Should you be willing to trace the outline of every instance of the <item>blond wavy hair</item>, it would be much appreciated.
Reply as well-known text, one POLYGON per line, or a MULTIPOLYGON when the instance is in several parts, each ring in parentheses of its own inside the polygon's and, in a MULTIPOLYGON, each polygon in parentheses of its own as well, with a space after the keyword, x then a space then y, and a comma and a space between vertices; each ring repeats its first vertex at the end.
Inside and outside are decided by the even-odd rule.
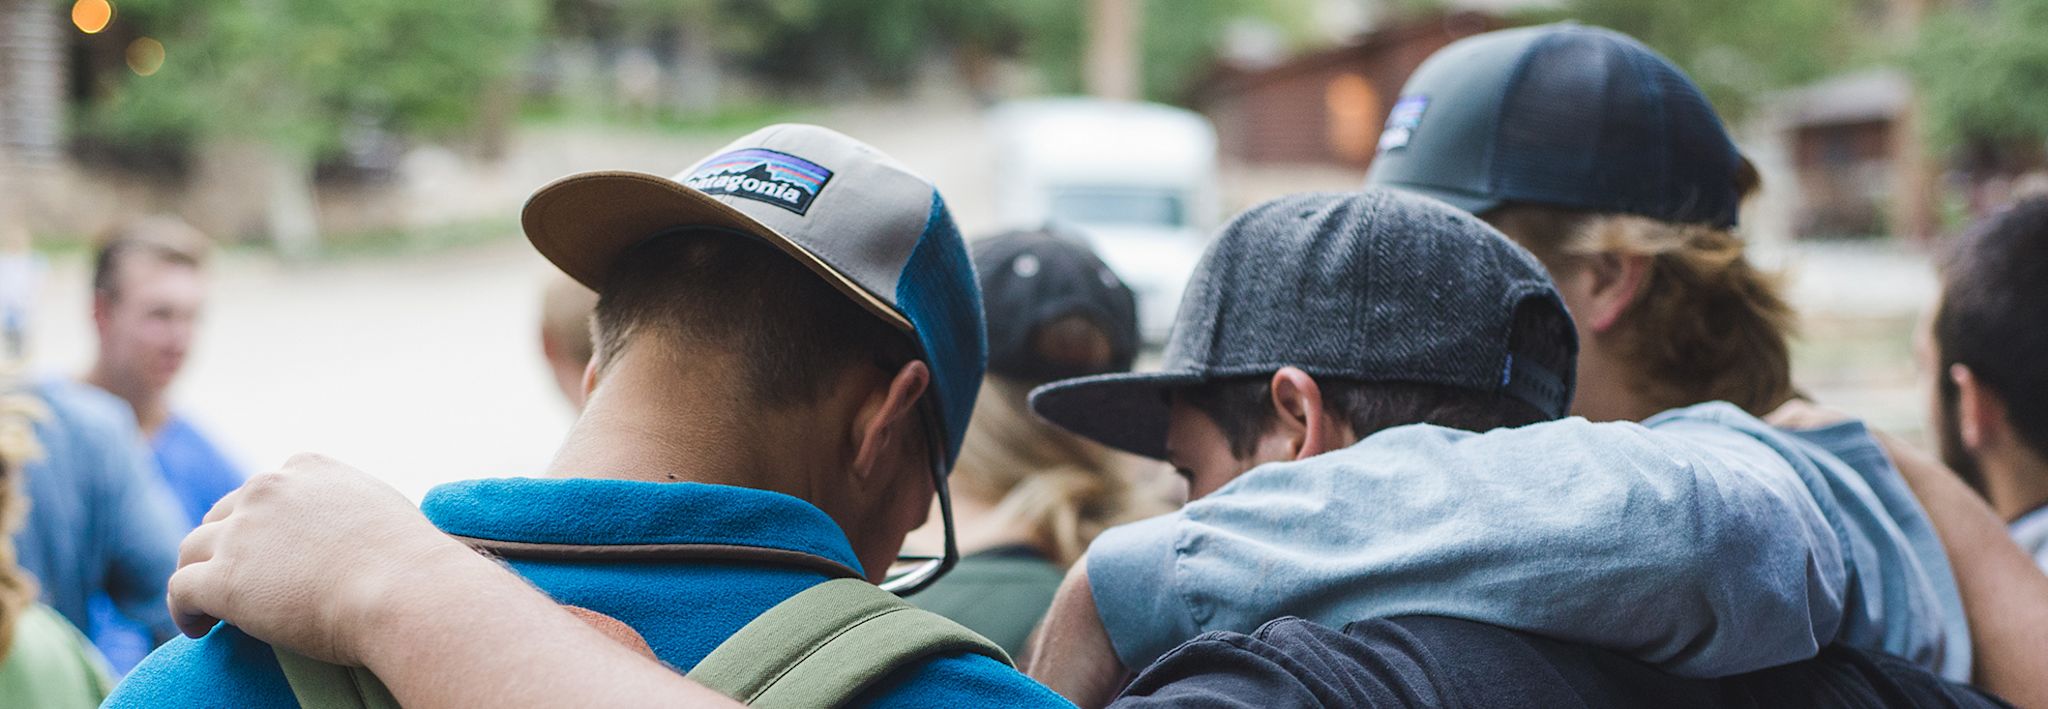
POLYGON ((34 434, 34 422, 49 415, 40 399, 24 391, 20 363, 0 357, 0 660, 5 660, 12 648, 16 620, 36 601, 38 591, 35 581, 18 563, 12 537, 25 515, 27 505, 22 492, 22 478, 27 464, 39 458, 43 452, 34 434))
MULTIPOLYGON (((1744 240, 1733 230, 1703 225, 1670 223, 1633 215, 1600 213, 1530 204, 1511 204, 1484 214, 1485 219, 1534 253, 1552 273, 1560 273, 1582 259, 1611 254, 1647 256, 1651 267, 1641 293, 1616 330, 1623 355, 1635 365, 1637 394, 1663 409, 1715 400, 1728 401, 1755 415, 1765 415, 1794 395, 1788 340, 1795 330, 1795 315, 1783 296, 1780 275, 1759 269, 1746 258, 1744 240)), ((1743 194, 1748 195, 1757 185, 1753 173, 1748 173, 1743 194)))
POLYGON ((1134 467, 1129 457, 1060 429, 1031 414, 1026 398, 1032 385, 992 375, 984 380, 957 463, 949 481, 953 493, 995 503, 994 520, 1026 530, 1026 541, 1063 567, 1078 559, 1092 539, 1108 527, 1138 518, 1148 511, 1133 490, 1134 467))

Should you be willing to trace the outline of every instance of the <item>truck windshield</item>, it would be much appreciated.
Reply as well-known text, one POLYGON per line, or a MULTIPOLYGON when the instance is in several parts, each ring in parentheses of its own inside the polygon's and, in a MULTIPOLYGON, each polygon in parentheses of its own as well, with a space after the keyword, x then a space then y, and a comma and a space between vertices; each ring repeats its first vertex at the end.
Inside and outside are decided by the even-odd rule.
POLYGON ((1182 228, 1188 223, 1183 195, 1171 189, 1118 187, 1088 187, 1057 190, 1051 197, 1050 215, 1054 221, 1074 224, 1104 226, 1138 226, 1164 228, 1182 228))

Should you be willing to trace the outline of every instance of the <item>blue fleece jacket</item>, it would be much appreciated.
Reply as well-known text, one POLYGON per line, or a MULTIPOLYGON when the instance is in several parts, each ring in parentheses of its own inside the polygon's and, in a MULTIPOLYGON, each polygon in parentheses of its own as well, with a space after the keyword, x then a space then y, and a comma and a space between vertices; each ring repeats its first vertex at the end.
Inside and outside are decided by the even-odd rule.
MULTIPOLYGON (((442 485, 428 494, 422 509, 435 524, 450 534, 497 541, 593 545, 697 543, 738 545, 807 552, 859 569, 858 561, 836 524, 816 507, 787 495, 728 486, 585 479, 488 479, 442 485)), ((543 561, 512 559, 512 568, 558 601, 615 617, 640 633, 662 661, 677 668, 689 669, 732 633, 775 604, 827 578, 820 573, 795 567, 699 561, 543 561)), ((177 639, 152 654, 116 690, 107 707, 297 707, 269 647, 224 624, 199 640, 177 639)), ((1049 690, 999 662, 976 654, 942 656, 872 687, 857 704, 877 707, 1070 706, 1049 690)))

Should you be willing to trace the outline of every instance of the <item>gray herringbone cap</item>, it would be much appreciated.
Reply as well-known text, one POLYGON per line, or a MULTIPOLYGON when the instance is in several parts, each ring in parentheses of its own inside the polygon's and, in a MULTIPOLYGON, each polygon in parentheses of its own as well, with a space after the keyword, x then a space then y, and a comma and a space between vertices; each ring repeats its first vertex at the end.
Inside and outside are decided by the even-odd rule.
POLYGON ((1158 371, 1094 376, 1046 384, 1031 394, 1033 410, 1057 425, 1101 443, 1147 457, 1164 458, 1170 390, 1224 378, 1269 374, 1290 365, 1315 376, 1363 381, 1424 383, 1495 393, 1521 400, 1552 417, 1565 415, 1572 397, 1577 343, 1562 301, 1536 258, 1475 217, 1430 198, 1375 187, 1361 192, 1298 194, 1260 204, 1233 218, 1209 248, 1188 285, 1158 371), (1539 337, 1553 338, 1547 343, 1513 341, 1517 311, 1525 307, 1552 310, 1539 337), (1517 351, 1556 351, 1559 338, 1570 355, 1560 366, 1543 366, 1517 351))

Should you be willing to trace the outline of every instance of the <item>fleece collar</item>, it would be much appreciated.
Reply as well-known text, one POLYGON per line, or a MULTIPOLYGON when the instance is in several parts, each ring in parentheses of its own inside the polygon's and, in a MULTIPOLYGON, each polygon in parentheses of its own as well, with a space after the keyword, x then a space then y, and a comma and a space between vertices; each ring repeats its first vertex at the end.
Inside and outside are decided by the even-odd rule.
POLYGON ((422 512, 441 530, 455 536, 522 546, 538 545, 592 547, 601 554, 608 547, 656 548, 677 545, 699 545, 761 549, 820 557, 860 573, 861 567, 842 531, 832 519, 806 501, 784 494, 741 487, 682 482, 670 483, 578 478, 497 478, 464 481, 437 486, 423 499, 422 512))

